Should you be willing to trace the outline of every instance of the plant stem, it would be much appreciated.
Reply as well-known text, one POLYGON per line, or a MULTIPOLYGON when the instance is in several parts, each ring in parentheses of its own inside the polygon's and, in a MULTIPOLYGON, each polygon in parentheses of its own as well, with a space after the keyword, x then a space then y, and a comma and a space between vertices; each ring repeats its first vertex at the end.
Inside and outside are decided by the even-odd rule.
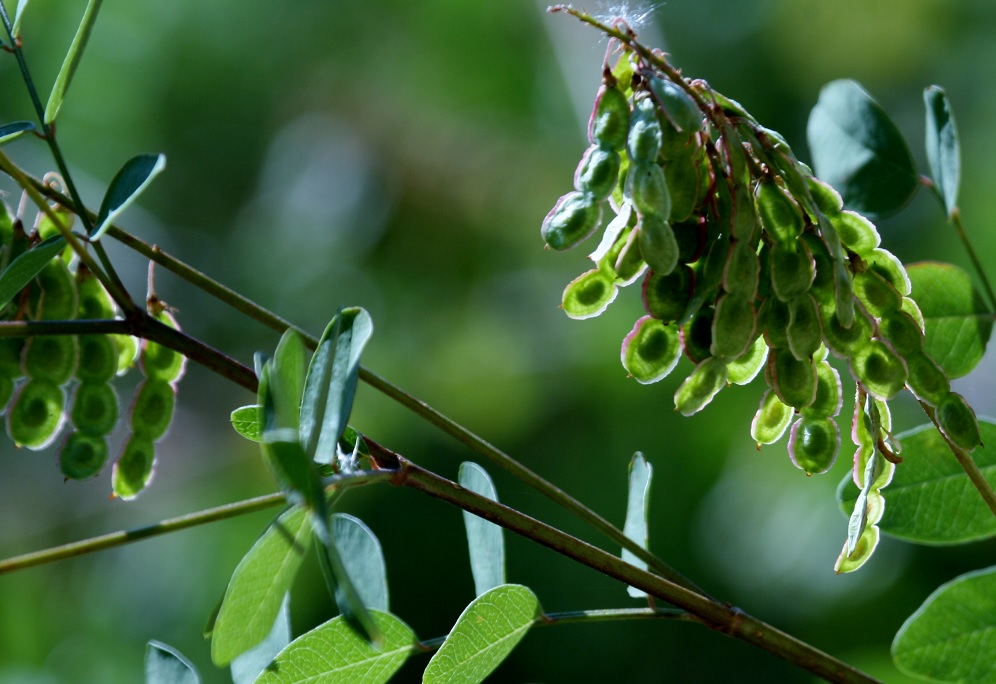
POLYGON ((972 483, 979 492, 991 512, 996 516, 996 493, 968 452, 955 444, 947 437, 941 429, 934 409, 923 401, 919 401, 920 405, 930 419, 969 478, 972 483))
POLYGON ((412 488, 452 504, 545 546, 575 561, 687 611, 707 627, 756 646, 832 682, 847 683, 872 683, 878 681, 847 664, 786 633, 731 606, 722 603, 663 578, 637 568, 606 552, 546 524, 464 488, 453 482, 421 468, 400 456, 378 452, 379 466, 396 469, 392 484, 412 488))
POLYGON ((966 250, 978 277, 982 283, 987 295, 989 302, 990 310, 996 312, 996 295, 979 258, 963 226, 960 215, 960 211, 956 206, 949 217, 950 221, 963 245, 966 250))

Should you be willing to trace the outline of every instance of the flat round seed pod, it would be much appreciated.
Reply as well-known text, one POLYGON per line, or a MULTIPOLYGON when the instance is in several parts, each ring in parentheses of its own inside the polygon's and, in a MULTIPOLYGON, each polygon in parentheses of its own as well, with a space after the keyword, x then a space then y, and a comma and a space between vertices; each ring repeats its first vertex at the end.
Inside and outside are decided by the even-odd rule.
POLYGON ((675 395, 675 407, 682 415, 691 416, 704 408, 726 384, 727 376, 727 369, 725 363, 714 357, 705 360, 695 368, 678 389, 675 395))
POLYGON ((711 357, 711 346, 713 307, 708 307, 698 311, 694 317, 681 328, 681 338, 682 346, 686 356, 693 362, 697 364, 711 357))
POLYGON ((105 438, 75 431, 69 434, 59 453, 59 464, 61 472, 67 479, 82 480, 90 478, 99 474, 107 460, 109 452, 108 444, 105 438))
POLYGON ((733 384, 745 385, 751 382, 765 365, 768 353, 768 347, 763 337, 758 335, 751 347, 742 355, 733 361, 727 364, 728 372, 728 381, 733 384))
POLYGON ((563 293, 561 306, 567 315, 574 319, 581 320, 597 316, 604 312, 618 294, 618 289, 613 279, 599 269, 593 269, 583 274, 568 284, 563 293))
POLYGON ((797 239, 804 229, 802 213, 796 202, 790 197, 772 180, 765 179, 758 184, 756 195, 758 212, 763 227, 772 237, 775 242, 792 243, 797 239))
POLYGON ((619 180, 620 156, 616 151, 593 145, 586 150, 575 172, 574 183, 577 190, 591 195, 600 200, 606 199, 612 192, 619 180))
POLYGON ((981 444, 980 431, 974 410, 960 394, 952 392, 939 403, 936 410, 936 414, 941 430, 948 439, 959 447, 967 451, 971 451, 981 444))
POLYGON ((788 449, 793 464, 804 471, 807 476, 827 472, 835 461, 840 445, 840 429, 832 418, 813 418, 803 417, 796 421, 791 430, 788 449))
POLYGON ((668 223, 661 215, 651 214, 643 214, 638 227, 640 251, 643 259, 653 271, 662 275, 670 274, 678 264, 678 246, 673 231, 668 223))
POLYGON ((654 102, 650 97, 636 98, 631 115, 627 143, 627 149, 630 159, 636 164, 656 162, 662 143, 662 130, 657 115, 657 110, 654 102))
POLYGON ((665 168, 665 175, 671 204, 669 218, 670 222, 678 222, 688 220, 697 206, 701 192, 701 174, 699 173, 697 160, 693 157, 683 157, 668 162, 665 168))
POLYGON ((109 294, 97 278, 91 273, 81 268, 77 271, 78 311, 77 318, 85 320, 101 320, 114 319, 117 309, 109 294))
POLYGON ((65 394, 61 387, 51 381, 30 379, 18 388, 6 412, 7 434, 15 444, 33 450, 43 449, 52 443, 61 429, 65 419, 65 394))
POLYGON ((816 363, 811 359, 800 360, 795 358, 788 349, 779 349, 770 351, 766 371, 766 378, 770 387, 774 390, 782 402, 797 409, 801 409, 812 404, 816 398, 817 386, 817 374, 816 363))
POLYGON ((778 298, 784 301, 790 301, 808 292, 815 278, 816 270, 815 261, 802 241, 791 244, 777 244, 770 249, 770 256, 769 275, 772 290, 778 298))
POLYGON ((679 250, 678 260, 682 263, 692 263, 696 261, 703 255, 706 243, 706 237, 705 220, 699 216, 692 216, 689 220, 671 224, 679 250))
POLYGON ((851 356, 849 362, 852 375, 860 382, 871 395, 886 400, 892 399, 906 385, 908 378, 907 366, 901 357, 891 348, 879 339, 874 339, 863 345, 857 346, 851 356))
POLYGON ((752 299, 739 294, 727 293, 717 299, 712 322, 712 338, 710 349, 712 355, 726 361, 731 361, 743 355, 752 345, 757 336, 757 319, 752 299))
POLYGON ((748 242, 741 240, 736 240, 732 244, 724 270, 722 285, 727 292, 740 294, 753 300, 757 295, 761 269, 760 261, 755 248, 748 242))
POLYGON ((904 266, 900 260, 888 250, 878 247, 862 257, 869 269, 882 276, 904 297, 908 297, 911 293, 911 282, 904 266))
POLYGON ((819 308, 824 340, 831 352, 840 358, 848 358, 859 349, 867 345, 871 339, 873 332, 873 324, 864 313, 856 310, 850 327, 844 327, 836 314, 836 309, 831 306, 821 305, 819 308))
POLYGON ((14 378, 22 377, 23 373, 21 363, 21 358, 26 339, 21 337, 0 337, 0 372, 3 372, 14 378))
POLYGON ((640 232, 638 228, 633 228, 626 233, 626 240, 614 261, 613 268, 620 285, 630 284, 646 270, 647 265, 643 258, 640 246, 640 232))
POLYGON ((745 186, 739 186, 735 192, 731 220, 731 234, 734 240, 748 243, 755 253, 759 239, 759 224, 754 197, 745 186))
POLYGON ((775 297, 768 297, 763 303, 759 316, 764 337, 768 346, 774 349, 788 349, 787 329, 791 318, 791 313, 786 303, 775 297))
POLYGON ((900 310, 891 312, 883 316, 879 322, 880 332, 897 352, 905 358, 923 351, 924 347, 924 332, 910 314, 900 310))
POLYGON ((24 373, 30 378, 47 380, 59 385, 66 383, 75 373, 78 362, 78 344, 75 336, 65 335, 44 335, 30 338, 25 345, 22 357, 22 365, 24 373))
POLYGON ((140 345, 138 339, 132 336, 126 335, 115 334, 110 336, 114 342, 118 351, 117 370, 117 375, 121 376, 127 373, 129 369, 133 366, 140 350, 140 345))
POLYGON ((137 387, 130 411, 130 423, 132 430, 135 435, 149 440, 153 442, 158 441, 167 431, 172 420, 175 401, 175 388, 164 380, 147 379, 137 387))
POLYGON ((751 435, 757 446, 776 443, 782 437, 792 421, 794 413, 793 409, 781 402, 772 390, 768 388, 762 396, 759 407, 751 423, 751 435))
POLYGON ((787 307, 789 311, 789 321, 785 331, 788 348, 797 359, 807 359, 812 357, 822 345, 822 328, 816 303, 810 295, 804 294, 788 302, 787 307))
POLYGON ((78 310, 78 302, 75 278, 69 271, 65 262, 60 258, 55 258, 47 263, 45 267, 36 276, 35 281, 40 288, 42 293, 37 317, 42 320, 66 320, 75 318, 78 310))
POLYGON ((119 417, 119 404, 117 394, 113 386, 106 382, 81 382, 76 388, 72 407, 70 413, 70 419, 78 431, 97 436, 107 435, 115 428, 119 417))
POLYGON ((624 339, 621 350, 621 363, 629 374, 642 384, 654 383, 664 378, 673 370, 681 355, 681 347, 677 329, 674 325, 669 326, 648 316, 644 316, 636 321, 633 329, 624 339))
POLYGON ((840 195, 833 187, 821 180, 813 176, 808 176, 806 180, 811 195, 818 208, 823 214, 829 218, 834 216, 843 209, 843 201, 840 195))
POLYGON ((625 146, 628 134, 631 114, 628 100, 619 88, 603 85, 597 94, 592 113, 589 121, 588 132, 590 142, 597 144, 611 150, 619 150, 625 146))
POLYGON ((917 398, 932 406, 937 406, 950 392, 950 381, 942 369, 926 354, 921 352, 904 355, 907 364, 909 376, 907 380, 907 385, 917 398))
POLYGON ((817 362, 817 390, 816 397, 811 405, 800 409, 801 415, 811 418, 829 418, 837 416, 842 407, 842 385, 840 377, 837 371, 825 361, 817 362))
POLYGON ((547 245, 556 250, 561 251, 575 246, 589 237, 598 227, 601 217, 601 205, 594 196, 575 191, 566 194, 560 198, 544 220, 541 227, 541 234, 547 245))
POLYGON ((876 272, 869 270, 855 275, 853 281, 855 296, 861 301, 868 313, 876 317, 881 317, 900 309, 902 297, 898 291, 884 278, 876 272))
POLYGON ((153 442, 133 434, 127 441, 119 457, 112 470, 112 486, 115 495, 123 500, 132 500, 151 482, 154 472, 155 453, 153 442))
POLYGON ((830 221, 844 246, 860 255, 868 254, 881 244, 881 238, 874 224, 862 215, 850 210, 844 210, 831 217, 830 221))
POLYGON ((79 361, 76 371, 76 377, 83 381, 100 382, 108 382, 117 374, 119 357, 117 346, 109 335, 82 335, 78 337, 79 355, 79 361))
POLYGON ((817 236, 810 232, 803 233, 803 239, 813 258, 815 275, 809 291, 820 304, 833 305, 835 297, 834 290, 834 263, 829 251, 824 242, 817 236))
POLYGON ((665 118, 675 131, 684 135, 686 139, 701 129, 703 114, 696 103, 686 91, 674 82, 652 75, 648 80, 652 94, 656 99, 660 106, 665 118))
POLYGON ((692 269, 685 264, 679 264, 672 272, 666 275, 660 275, 653 271, 648 272, 643 282, 642 295, 645 310, 651 317, 666 322, 675 321, 684 313, 692 295, 694 277, 692 269))
POLYGON ((656 163, 638 163, 631 168, 627 179, 630 184, 630 192, 635 206, 641 215, 654 214, 665 220, 670 216, 672 205, 669 189, 664 169, 656 163))

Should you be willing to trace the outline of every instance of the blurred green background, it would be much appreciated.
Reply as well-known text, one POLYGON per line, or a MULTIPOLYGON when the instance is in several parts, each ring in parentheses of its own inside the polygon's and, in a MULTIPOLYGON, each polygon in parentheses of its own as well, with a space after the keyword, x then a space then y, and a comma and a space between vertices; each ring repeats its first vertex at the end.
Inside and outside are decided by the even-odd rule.
MULTIPOLYGON (((340 305, 363 305, 377 326, 364 364, 458 420, 614 521, 623 522, 627 460, 640 449, 656 469, 651 505, 651 549, 719 597, 891 682, 907 681, 891 667, 887 647, 903 620, 941 583, 994 561, 996 543, 929 549, 885 540, 869 565, 853 576, 836 577, 831 568, 847 531, 832 492, 849 468, 848 445, 830 475, 808 478, 790 464, 783 443, 756 452, 748 432, 761 387, 729 389, 701 414, 686 420, 672 412, 672 393, 691 366, 685 361, 667 381, 646 387, 627 379, 618 361, 619 342, 642 312, 636 287, 624 292, 606 315, 587 323, 568 320, 558 309, 562 287, 586 267, 585 249, 558 255, 543 249, 538 225, 557 197, 570 189, 606 44, 597 33, 533 0, 322 1, 174 0, 167 2, 106 2, 59 120, 59 137, 85 199, 94 208, 123 160, 141 152, 164 151, 169 167, 121 222, 126 228, 317 334, 340 305)), ((996 88, 996 6, 989 0, 672 0, 623 12, 634 18, 652 9, 640 35, 667 50, 685 75, 704 78, 787 138, 805 160, 804 123, 823 83, 840 76, 858 79, 887 107, 923 164, 922 88, 941 83, 953 99, 964 143, 962 214, 983 258, 993 253, 996 88)), ((153 638, 173 644, 197 664, 205 682, 230 681, 211 664, 202 629, 241 556, 272 516, 259 514, 0 577, 0 683, 140 682, 145 642, 153 638)), ((256 449, 230 431, 227 414, 253 397, 195 366, 180 386, 178 417, 160 449, 155 484, 132 504, 111 500, 108 472, 93 481, 62 483, 52 452, 28 453, 0 440, 0 556, 5 557, 273 491, 256 449)), ((763 653, 694 625, 640 622, 536 629, 491 678, 494 682, 673 681, 810 682, 813 678, 763 653)), ((459 511, 413 493, 377 487, 348 495, 342 508, 363 518, 379 535, 387 557, 393 610, 426 639, 445 634, 473 593, 459 511)), ((509 579, 533 587, 547 611, 634 605, 623 587, 519 538, 509 538, 509 579)), ((459 462, 476 455, 363 385, 352 421, 360 430, 430 469, 454 478, 459 462)), ((249 364, 254 350, 271 350, 278 337, 160 270, 155 283, 187 331, 249 364)), ((904 212, 880 225, 886 247, 907 261, 929 258, 966 263, 935 202, 921 193, 904 212)), ((26 55, 45 97, 86 3, 30 4, 23 28, 26 55)), ((574 533, 602 539, 492 467, 502 500, 574 533)), ((333 615, 311 562, 301 576, 292 602, 296 634, 333 615)), ((0 54, 1 120, 33 118, 13 59, 0 54)), ((995 414, 989 360, 957 385, 981 414, 995 414)), ((147 263, 113 244, 111 250, 135 296, 143 296, 147 263)), ((7 150, 36 175, 53 167, 41 142, 24 139, 7 150)), ((924 422, 904 399, 894 403, 900 429, 924 422)), ((428 658, 414 657, 396 681, 417 681, 428 658)), ((126 405, 135 380, 125 378, 119 391, 126 405)))

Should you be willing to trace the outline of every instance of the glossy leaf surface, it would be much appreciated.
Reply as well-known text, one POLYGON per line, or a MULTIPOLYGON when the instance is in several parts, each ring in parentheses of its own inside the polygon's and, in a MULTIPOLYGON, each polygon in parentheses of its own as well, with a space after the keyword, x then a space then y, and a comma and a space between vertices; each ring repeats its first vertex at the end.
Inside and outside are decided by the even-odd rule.
POLYGON ((144 154, 134 157, 126 162, 112 180, 103 199, 90 241, 97 241, 116 220, 137 198, 145 190, 155 177, 166 168, 166 157, 162 154, 144 154))
MULTIPOLYGON (((470 563, 475 585, 475 595, 479 596, 496 587, 505 584, 505 553, 502 527, 468 512, 463 510, 462 514, 468 542, 470 563)), ((475 463, 465 462, 460 465, 458 479, 460 486, 495 501, 498 500, 495 486, 485 469, 475 463)))
POLYGON ((230 419, 233 427, 236 432, 248 440, 256 442, 260 441, 262 432, 261 415, 261 406, 256 404, 239 407, 231 412, 230 419))

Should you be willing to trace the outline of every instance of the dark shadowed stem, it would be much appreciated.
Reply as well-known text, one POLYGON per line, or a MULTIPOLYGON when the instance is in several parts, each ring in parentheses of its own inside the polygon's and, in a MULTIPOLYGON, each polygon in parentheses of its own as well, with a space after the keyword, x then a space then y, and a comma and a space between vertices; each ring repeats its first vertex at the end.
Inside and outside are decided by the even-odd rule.
POLYGON ((949 218, 972 263, 978 277, 982 283, 988 298, 990 310, 996 313, 996 295, 979 258, 963 226, 960 216, 960 210, 956 206, 949 218))

